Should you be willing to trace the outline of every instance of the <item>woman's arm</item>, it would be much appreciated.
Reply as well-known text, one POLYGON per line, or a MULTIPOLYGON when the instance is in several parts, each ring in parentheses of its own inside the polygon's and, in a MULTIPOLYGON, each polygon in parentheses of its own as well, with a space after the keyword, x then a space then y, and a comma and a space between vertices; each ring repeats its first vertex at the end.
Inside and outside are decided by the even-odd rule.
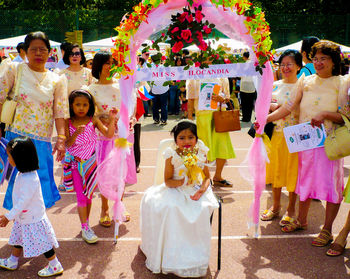
POLYGON ((311 119, 311 125, 320 127, 324 120, 329 120, 335 123, 340 124, 344 123, 343 119, 340 113, 336 112, 323 111, 319 113, 316 116, 311 119))
POLYGON ((206 165, 203 170, 205 177, 200 188, 194 195, 190 196, 191 199, 196 201, 200 199, 203 194, 205 193, 208 188, 210 184, 210 174, 209 169, 206 165))
POLYGON ((171 158, 166 159, 165 163, 164 178, 165 183, 167 187, 172 188, 176 188, 181 186, 184 184, 185 178, 178 180, 173 179, 174 166, 171 163, 172 156, 171 158))
POLYGON ((57 134, 57 140, 53 150, 52 154, 54 154, 57 152, 56 156, 56 160, 59 161, 60 161, 64 158, 65 152, 65 143, 66 139, 65 130, 65 120, 62 118, 57 118, 55 119, 55 123, 57 134))

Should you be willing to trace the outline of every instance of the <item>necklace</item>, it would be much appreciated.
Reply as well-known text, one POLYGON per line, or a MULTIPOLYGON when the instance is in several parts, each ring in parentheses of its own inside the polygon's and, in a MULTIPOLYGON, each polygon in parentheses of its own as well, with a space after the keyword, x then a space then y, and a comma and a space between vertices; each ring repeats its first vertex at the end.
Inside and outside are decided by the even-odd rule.
POLYGON ((36 72, 31 69, 30 69, 37 82, 36 86, 39 87, 41 86, 43 81, 44 81, 46 77, 46 73, 47 73, 46 71, 41 74, 38 75, 36 72))

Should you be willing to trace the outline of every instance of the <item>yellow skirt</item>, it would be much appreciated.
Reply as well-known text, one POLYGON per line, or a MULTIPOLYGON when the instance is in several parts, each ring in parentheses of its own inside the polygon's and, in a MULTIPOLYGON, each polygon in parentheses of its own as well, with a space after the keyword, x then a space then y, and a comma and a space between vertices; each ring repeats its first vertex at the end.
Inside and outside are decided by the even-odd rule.
POLYGON ((298 153, 289 153, 289 151, 284 137, 283 132, 278 132, 274 131, 272 136, 271 143, 272 148, 268 155, 269 157, 270 163, 266 164, 266 183, 269 184, 276 188, 286 187, 288 192, 294 192, 295 190, 298 174, 298 153))
POLYGON ((235 158, 235 155, 231 141, 230 136, 228 132, 223 133, 219 133, 215 132, 214 122, 213 117, 213 111, 198 111, 196 115, 197 131, 198 138, 202 140, 209 149, 207 156, 209 161, 213 161, 217 159, 228 159, 235 158))
POLYGON ((349 177, 343 193, 344 198, 344 202, 349 203, 350 203, 350 175, 349 177))

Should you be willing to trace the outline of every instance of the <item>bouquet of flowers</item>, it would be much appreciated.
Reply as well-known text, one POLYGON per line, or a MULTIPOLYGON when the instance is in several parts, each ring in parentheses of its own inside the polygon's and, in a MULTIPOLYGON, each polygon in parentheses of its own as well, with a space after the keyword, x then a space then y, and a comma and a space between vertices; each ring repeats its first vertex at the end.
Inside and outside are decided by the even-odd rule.
POLYGON ((204 179, 205 176, 202 169, 198 166, 198 148, 188 149, 190 148, 185 148, 180 152, 178 152, 183 161, 183 163, 187 170, 186 174, 189 180, 188 183, 190 184, 194 183, 195 184, 200 184, 202 179, 204 179))

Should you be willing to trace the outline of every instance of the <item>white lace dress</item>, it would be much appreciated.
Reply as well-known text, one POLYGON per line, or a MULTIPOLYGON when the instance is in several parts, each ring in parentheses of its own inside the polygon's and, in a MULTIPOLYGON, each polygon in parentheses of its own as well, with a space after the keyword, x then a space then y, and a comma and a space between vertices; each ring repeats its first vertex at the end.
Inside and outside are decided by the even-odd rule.
MULTIPOLYGON (((189 197, 197 191, 192 185, 183 186, 175 188, 168 188, 164 183, 159 185, 153 186, 147 189, 141 202, 141 232, 142 240, 141 249, 146 257, 146 266, 154 273, 172 273, 182 277, 200 277, 206 275, 209 262, 210 253, 211 233, 210 217, 214 209, 219 206, 210 186, 198 201, 194 201, 189 197)), ((170 158, 174 168, 173 179, 182 179, 186 169, 181 158, 172 148, 167 148, 164 153, 165 159, 170 158)), ((202 169, 206 160, 206 155, 209 149, 203 144, 199 144, 199 150, 198 154, 199 160, 198 164, 202 169)))

